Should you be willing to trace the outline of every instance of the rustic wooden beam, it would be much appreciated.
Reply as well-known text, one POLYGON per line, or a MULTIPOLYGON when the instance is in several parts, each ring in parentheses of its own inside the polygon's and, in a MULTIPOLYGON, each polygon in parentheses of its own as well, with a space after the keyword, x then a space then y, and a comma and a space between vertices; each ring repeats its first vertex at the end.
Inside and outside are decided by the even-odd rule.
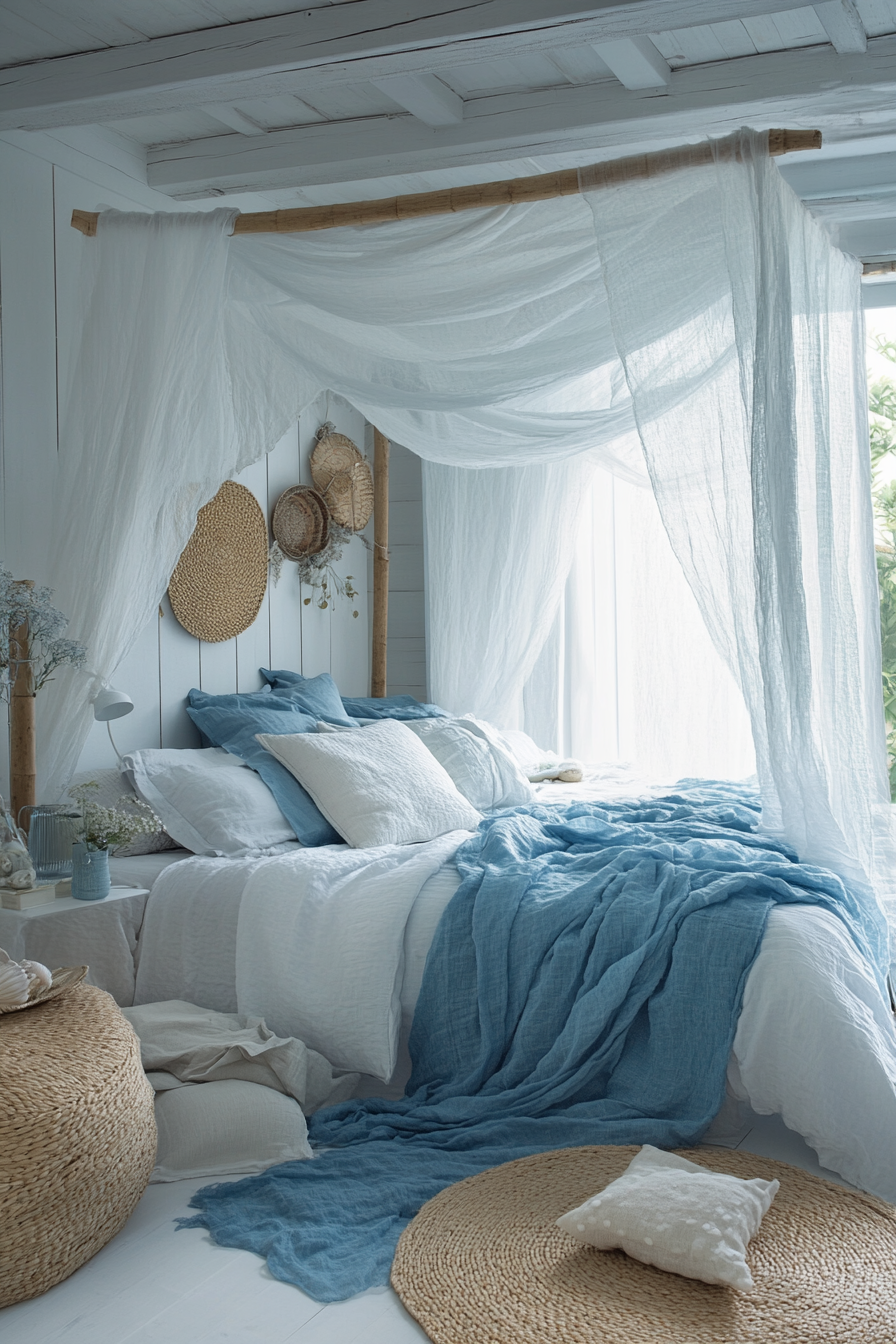
MULTIPOLYGON (((626 179, 649 177, 670 164, 668 154, 636 156, 583 168, 437 191, 369 201, 244 214, 236 218, 233 234, 295 233, 424 217, 474 209, 529 202, 580 194, 580 173, 587 178, 589 190, 626 179)), ((791 152, 821 148, 821 131, 776 129, 768 132, 770 156, 778 156, 791 152)), ((99 214, 75 209, 70 224, 87 236, 95 236, 99 214)), ((706 162, 713 156, 708 143, 705 148, 706 162)))
POLYGON ((374 428, 374 541, 371 682, 371 697, 382 698, 386 696, 389 577, 389 465, 390 443, 380 431, 374 428))
POLYGON ((345 0, 337 5, 327 5, 14 66, 0 70, 0 129, 48 129, 269 97, 295 95, 402 74, 432 74, 462 64, 504 58, 771 13, 780 7, 780 0, 454 0, 449 6, 438 0, 345 0))
MULTIPOLYGON (((36 802, 36 759, 35 696, 29 624, 27 620, 10 628, 10 670, 13 674, 10 697, 10 803, 13 820, 18 824, 22 808, 33 807, 36 802)), ((30 814, 21 821, 22 829, 27 833, 30 822, 30 814)), ((34 580, 22 580, 21 587, 34 588, 34 580)))

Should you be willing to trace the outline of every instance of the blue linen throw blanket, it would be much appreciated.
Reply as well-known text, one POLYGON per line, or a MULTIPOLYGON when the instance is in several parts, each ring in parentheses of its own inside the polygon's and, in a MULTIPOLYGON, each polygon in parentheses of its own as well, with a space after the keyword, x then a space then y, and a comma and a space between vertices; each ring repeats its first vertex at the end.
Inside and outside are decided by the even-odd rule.
POLYGON ((758 950, 772 903, 817 904, 844 919, 863 953, 878 965, 881 934, 837 876, 799 862, 785 846, 756 833, 759 805, 754 794, 741 786, 683 781, 675 794, 646 802, 529 806, 489 816, 455 857, 463 882, 442 916, 428 958, 410 1041, 413 1070, 404 1098, 352 1100, 316 1113, 309 1124, 312 1141, 327 1148, 313 1161, 287 1163, 236 1183, 205 1187, 190 1202, 202 1212, 181 1225, 206 1227, 218 1243, 264 1254, 273 1276, 294 1283, 319 1301, 334 1301, 387 1281, 398 1236, 423 1203, 448 1185, 490 1167, 537 1151, 587 1144, 651 1144, 667 1148, 696 1143, 719 1109, 746 977, 758 950))

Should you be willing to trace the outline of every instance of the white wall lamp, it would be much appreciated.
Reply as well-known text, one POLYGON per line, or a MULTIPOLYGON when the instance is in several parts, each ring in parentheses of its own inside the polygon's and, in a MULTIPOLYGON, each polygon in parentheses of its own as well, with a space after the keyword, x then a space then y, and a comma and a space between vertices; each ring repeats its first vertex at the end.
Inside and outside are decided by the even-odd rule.
POLYGON ((122 758, 113 737, 111 729, 111 721, 125 716, 133 711, 134 704, 131 698, 125 693, 110 687, 105 687, 93 700, 94 720, 106 723, 110 741, 119 763, 122 758))

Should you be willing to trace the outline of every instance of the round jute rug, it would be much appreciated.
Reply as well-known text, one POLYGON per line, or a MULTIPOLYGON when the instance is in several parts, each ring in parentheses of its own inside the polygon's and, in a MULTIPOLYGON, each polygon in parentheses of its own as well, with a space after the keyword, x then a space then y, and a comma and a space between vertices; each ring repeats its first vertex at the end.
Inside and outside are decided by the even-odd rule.
POLYGON ((623 1173, 637 1146, 564 1149, 508 1163, 449 1187, 425 1205, 401 1237, 392 1271, 393 1288, 436 1344, 880 1344, 896 1342, 896 1208, 872 1196, 851 1192, 782 1163, 743 1152, 703 1147, 681 1150, 683 1155, 713 1170, 743 1177, 778 1178, 779 1191, 746 1255, 756 1285, 750 1293, 709 1285, 641 1264, 619 1251, 604 1252, 580 1245, 554 1225, 557 1217, 585 1201, 623 1173))

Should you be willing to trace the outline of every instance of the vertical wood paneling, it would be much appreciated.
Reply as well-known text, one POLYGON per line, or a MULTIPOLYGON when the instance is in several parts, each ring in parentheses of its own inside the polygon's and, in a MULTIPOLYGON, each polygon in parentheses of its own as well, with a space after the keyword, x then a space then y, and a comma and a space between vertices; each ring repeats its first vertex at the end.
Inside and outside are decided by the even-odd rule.
POLYGON ((393 444, 390 457, 390 558, 387 692, 391 694, 410 694, 419 699, 426 699, 426 665, 422 480, 422 466, 420 458, 400 445, 393 444))
MULTIPOLYGON (((237 690, 242 691, 253 691, 260 688, 263 680, 258 672, 261 666, 270 667, 270 651, 269 584, 256 620, 251 627, 236 638, 237 690)), ((262 510, 267 525, 269 520, 267 459, 265 458, 242 471, 236 479, 254 493, 262 510)))
MULTIPOLYGON (((302 673, 311 677, 330 670, 330 637, 331 611, 329 605, 325 610, 320 607, 320 591, 302 585, 300 589, 301 599, 302 643, 302 673)), ((308 484, 312 483, 309 460, 316 442, 316 430, 328 417, 328 398, 323 394, 301 414, 299 424, 300 482, 308 484)), ((289 574, 290 567, 287 563, 284 567, 284 579, 288 581, 295 576, 289 574)), ((330 397, 329 416, 333 419, 333 405, 330 397)))
MULTIPOLYGON (((302 612, 298 581, 293 567, 285 562, 279 584, 268 583, 270 667, 298 671, 303 667, 302 652, 302 612)), ((268 456, 268 515, 269 521, 279 495, 286 489, 300 482, 299 445, 299 428, 297 423, 279 442, 268 456)))
POLYGON ((199 746, 199 734, 184 710, 184 700, 189 689, 200 686, 200 642, 181 627, 173 613, 166 592, 160 605, 161 616, 159 621, 160 641, 160 658, 161 746, 165 748, 186 748, 199 746))
MULTIPOLYGON (((370 644, 367 634, 369 626, 368 611, 368 552, 361 538, 355 538, 347 546, 337 568, 341 576, 352 575, 352 586, 357 590, 357 597, 350 602, 338 597, 331 609, 330 634, 330 671, 343 695, 365 696, 369 694, 370 670, 370 644)), ((363 416, 340 398, 331 398, 330 418, 337 426, 338 431, 345 434, 364 452, 365 448, 366 423, 363 416)), ((371 534, 372 521, 365 531, 371 534)))

